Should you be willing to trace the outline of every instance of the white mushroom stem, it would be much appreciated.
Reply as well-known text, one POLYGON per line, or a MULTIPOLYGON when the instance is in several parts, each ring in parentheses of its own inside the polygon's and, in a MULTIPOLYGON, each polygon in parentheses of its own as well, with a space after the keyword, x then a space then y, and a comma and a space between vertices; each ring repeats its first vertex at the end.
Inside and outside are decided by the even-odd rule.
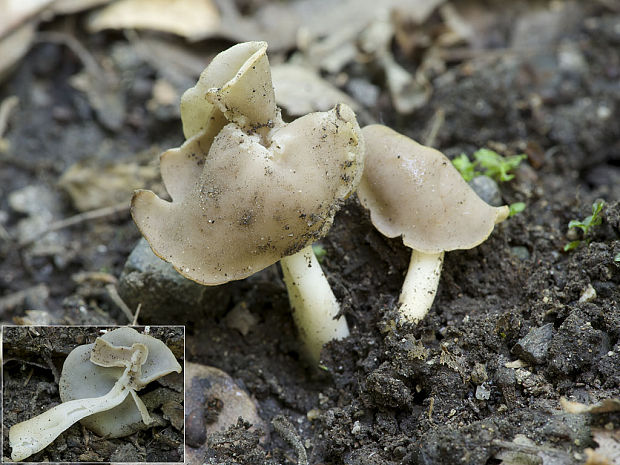
POLYGON ((131 361, 127 366, 122 375, 117 381, 109 392, 103 396, 92 398, 77 399, 60 404, 45 412, 30 419, 12 426, 9 431, 9 442, 12 449, 11 460, 20 461, 42 450, 54 441, 58 436, 75 423, 87 416, 111 409, 121 404, 131 391, 133 395, 132 380, 140 370, 140 365, 144 363, 146 347, 141 344, 135 344, 140 346, 131 357, 131 361))
POLYGON ((281 259, 284 281, 287 287, 290 303, 293 310, 293 316, 308 355, 312 362, 318 364, 323 345, 332 340, 345 338, 350 334, 345 317, 335 318, 340 311, 340 307, 322 270, 315 256, 311 246, 307 246, 298 253, 281 259))
POLYGON ((401 292, 399 299, 400 306, 399 310, 404 319, 412 323, 416 323, 423 319, 430 309, 434 300, 439 282, 444 256, 444 252, 427 254, 413 249, 409 266, 401 292))

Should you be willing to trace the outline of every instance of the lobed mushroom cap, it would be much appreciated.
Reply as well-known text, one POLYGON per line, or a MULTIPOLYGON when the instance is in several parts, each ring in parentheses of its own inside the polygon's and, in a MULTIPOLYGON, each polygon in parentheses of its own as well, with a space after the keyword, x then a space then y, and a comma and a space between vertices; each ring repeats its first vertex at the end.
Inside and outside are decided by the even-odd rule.
POLYGON ((489 236, 496 224, 508 216, 508 207, 492 207, 479 198, 448 159, 439 151, 422 145, 383 125, 371 125, 363 128, 362 132, 366 143, 365 169, 358 190, 358 195, 361 202, 370 212, 373 225, 383 234, 388 237, 402 236, 404 244, 413 249, 426 253, 436 253, 458 249, 468 249, 477 246, 489 236))
POLYGON ((245 42, 233 46, 217 55, 202 73, 196 85, 185 92, 181 100, 181 115, 186 140, 205 130, 214 136, 228 122, 235 122, 245 128, 266 126, 276 117, 277 113, 269 63, 266 54, 267 42, 245 42))
MULTIPOLYGON (((162 341, 127 327, 122 327, 102 335, 97 341, 103 340, 104 343, 99 342, 77 346, 67 357, 64 363, 59 384, 60 397, 63 402, 79 399, 99 397, 107 394, 122 375, 135 349, 147 354, 140 367, 140 376, 132 382, 136 389, 140 389, 152 381, 175 371, 180 373, 181 367, 170 350, 162 341)), ((129 396, 119 405, 109 410, 92 415, 80 420, 83 425, 102 437, 119 437, 131 434, 141 427, 142 413, 136 403, 140 401, 129 396)))
POLYGON ((166 151, 160 158, 162 179, 173 201, 167 203, 148 190, 134 193, 131 210, 134 220, 156 255, 172 264, 184 276, 205 285, 215 285, 246 277, 296 252, 327 233, 340 202, 354 190, 362 176, 364 145, 354 112, 342 103, 329 112, 309 114, 289 124, 284 123, 276 106, 269 64, 266 54, 267 44, 263 42, 249 42, 236 45, 216 56, 201 76, 197 84, 182 96, 181 111, 186 142, 179 148, 166 151))
POLYGON ((176 167, 166 171, 166 185, 174 201, 166 202, 149 191, 139 191, 133 196, 131 209, 134 220, 156 254, 173 265, 183 275, 202 284, 215 285, 246 277, 296 252, 325 235, 340 204, 357 186, 363 170, 364 143, 354 113, 348 106, 341 104, 329 112, 311 113, 288 124, 280 123, 263 134, 248 132, 234 123, 227 124, 209 144, 209 133, 204 131, 191 138, 181 147, 172 151, 176 167), (201 165, 200 173, 194 169, 201 165))

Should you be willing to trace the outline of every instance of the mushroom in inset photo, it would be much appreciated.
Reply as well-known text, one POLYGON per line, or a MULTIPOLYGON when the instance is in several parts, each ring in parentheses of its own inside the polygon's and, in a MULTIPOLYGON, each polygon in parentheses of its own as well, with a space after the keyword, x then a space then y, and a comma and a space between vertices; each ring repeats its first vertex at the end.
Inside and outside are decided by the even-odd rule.
MULTIPOLYGON (((10 426, 8 436, 12 460, 21 461, 46 448, 59 436, 79 420, 85 428, 106 439, 128 436, 153 423, 154 419, 138 393, 150 383, 173 372, 181 373, 182 368, 169 347, 161 340, 128 327, 121 327, 106 332, 96 338, 94 343, 77 345, 64 360, 58 388, 62 402, 42 413, 10 426)), ((34 329, 34 334, 53 334, 54 330, 46 331, 34 329)), ((58 327, 57 331, 71 332, 72 328, 58 327)), ((17 330, 29 331, 28 326, 17 330)), ((32 416, 26 411, 23 416, 32 416)), ((74 330, 83 332, 82 327, 74 330)))

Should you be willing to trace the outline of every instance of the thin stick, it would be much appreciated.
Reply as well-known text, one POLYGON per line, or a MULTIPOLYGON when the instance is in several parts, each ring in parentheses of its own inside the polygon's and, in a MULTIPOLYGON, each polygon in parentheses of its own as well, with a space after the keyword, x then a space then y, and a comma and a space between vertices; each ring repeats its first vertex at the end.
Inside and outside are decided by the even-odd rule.
POLYGON ((55 231, 91 220, 98 219, 129 211, 130 207, 126 201, 113 206, 105 207, 78 214, 55 222, 49 225, 46 229, 35 235, 35 236, 19 242, 19 247, 22 248, 32 244, 51 232, 55 231))
POLYGON ((290 445, 294 448, 297 454, 298 465, 308 465, 307 453, 301 439, 295 431, 293 426, 283 415, 277 415, 271 422, 274 428, 285 440, 290 445))
POLYGON ((136 326, 141 309, 142 304, 140 302, 137 306, 136 311, 135 311, 132 323, 132 326, 136 326))
POLYGON ((23 384, 23 387, 27 386, 33 374, 34 370, 35 369, 31 368, 28 374, 26 379, 23 384))
POLYGON ((2 138, 7 127, 10 115, 14 108, 18 105, 19 101, 18 97, 14 96, 10 96, 5 98, 0 105, 0 138, 2 138))
POLYGON ((424 145, 431 147, 435 145, 436 138, 439 131, 443 125, 445 120, 445 112, 442 108, 438 108, 435 113, 431 121, 431 126, 427 135, 424 141, 424 145))
POLYGON ((101 68, 93 56, 75 37, 69 34, 61 32, 39 32, 37 35, 37 42, 44 42, 59 43, 65 45, 75 54, 85 67, 88 73, 94 76, 97 76, 101 74, 101 68))
POLYGON ((122 299, 118 293, 116 286, 112 284, 105 285, 105 287, 110 297, 114 302, 118 306, 128 319, 129 322, 132 322, 135 318, 132 312, 125 302, 122 299))
POLYGON ((565 452, 559 449, 556 449, 543 446, 533 446, 500 440, 492 440, 492 444, 509 450, 515 450, 531 454, 536 454, 539 452, 545 452, 565 454, 565 452))

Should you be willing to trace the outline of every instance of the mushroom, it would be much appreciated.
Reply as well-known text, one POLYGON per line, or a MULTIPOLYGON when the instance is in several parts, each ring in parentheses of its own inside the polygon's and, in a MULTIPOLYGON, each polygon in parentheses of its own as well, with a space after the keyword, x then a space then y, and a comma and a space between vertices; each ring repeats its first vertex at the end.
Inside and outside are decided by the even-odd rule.
POLYGON ((346 336, 349 330, 343 317, 338 321, 339 306, 309 248, 312 243, 326 234, 341 203, 358 185, 363 169, 363 139, 353 111, 342 103, 330 111, 311 113, 288 124, 283 121, 276 107, 265 42, 249 42, 236 45, 218 55, 202 74, 196 86, 185 92, 181 102, 181 114, 186 141, 181 147, 167 151, 161 157, 161 175, 172 201, 168 203, 149 191, 137 191, 133 196, 131 209, 134 220, 156 255, 172 264, 183 276, 205 285, 216 285, 247 277, 282 259, 286 283, 302 337, 313 361, 318 361, 320 347, 329 340, 346 336), (319 293, 320 308, 316 308, 313 296, 319 293), (308 284, 315 286, 310 290, 295 290, 308 284), (301 277, 312 273, 312 278, 301 277))
POLYGON ((118 437, 131 434, 137 430, 136 423, 142 421, 148 425, 152 420, 146 408, 136 392, 152 381, 173 371, 180 372, 181 368, 171 351, 162 341, 129 328, 119 328, 96 339, 95 343, 78 346, 68 356, 64 363, 59 386, 62 403, 43 413, 30 419, 12 426, 9 431, 9 441, 12 449, 11 458, 16 461, 20 461, 45 448, 58 436, 77 421, 101 436, 108 437, 118 437))
POLYGON ((372 224, 383 234, 388 237, 402 236, 403 243, 412 249, 411 260, 399 299, 400 313, 407 321, 418 322, 427 314, 433 302, 439 281, 445 251, 473 248, 487 239, 496 224, 507 218, 509 210, 507 206, 493 207, 481 200, 442 153, 432 148, 424 146, 385 126, 371 125, 363 128, 362 132, 366 143, 366 163, 363 177, 358 189, 358 196, 363 206, 370 211, 372 224))

